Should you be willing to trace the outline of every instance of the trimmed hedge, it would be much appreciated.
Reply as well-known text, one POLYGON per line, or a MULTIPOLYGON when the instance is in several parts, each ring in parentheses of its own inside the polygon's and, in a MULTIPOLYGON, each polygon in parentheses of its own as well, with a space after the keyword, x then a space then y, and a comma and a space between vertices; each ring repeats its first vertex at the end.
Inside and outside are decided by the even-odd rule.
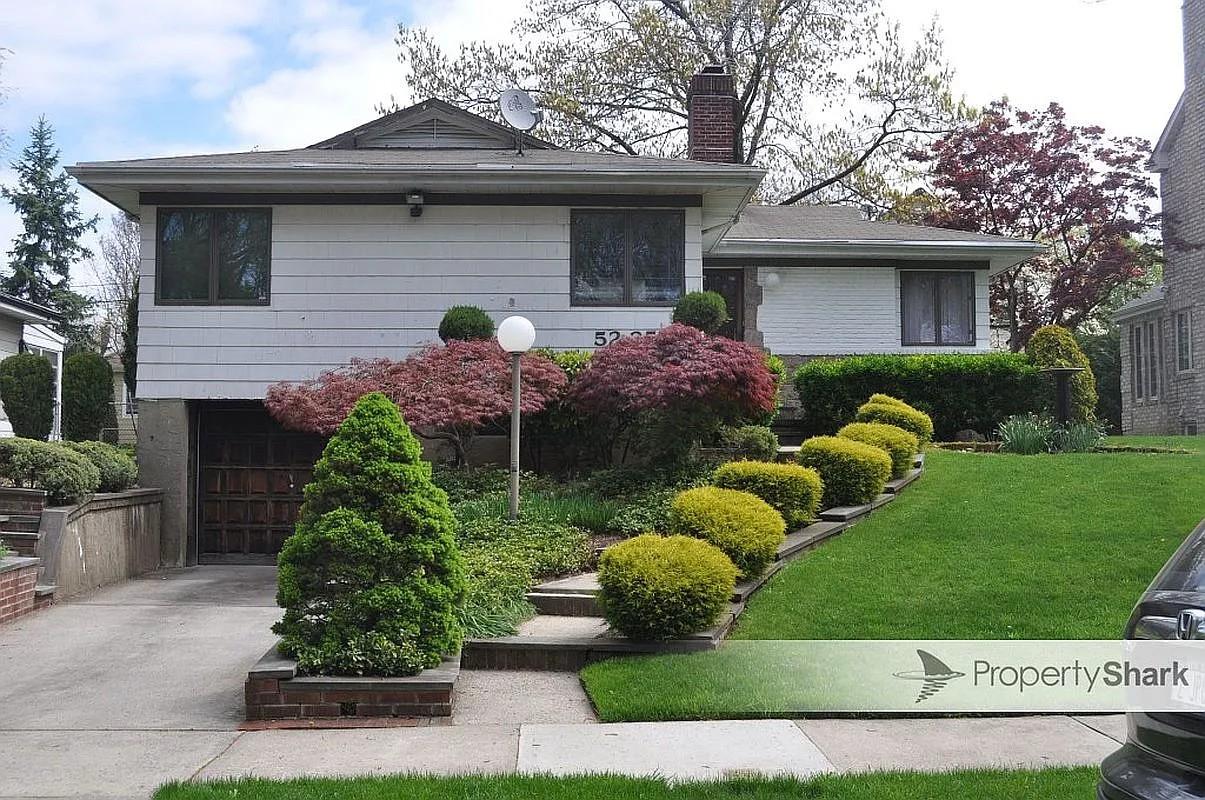
POLYGON ((719 547, 733 561, 743 578, 757 577, 774 559, 778 548, 785 538, 785 520, 775 509, 759 497, 748 492, 705 485, 679 493, 671 502, 669 520, 670 533, 696 537, 719 547))
POLYGON ((799 465, 757 461, 735 461, 719 466, 713 474, 712 481, 715 486, 748 492, 762 499, 780 513, 789 529, 800 527, 816 517, 823 491, 823 485, 819 474, 814 470, 799 465))
POLYGON ((432 482, 430 465, 421 459, 421 447, 394 404, 379 391, 361 397, 326 446, 303 493, 305 498, 294 533, 286 542, 279 557, 277 602, 285 611, 272 630, 281 636, 280 652, 297 660, 301 674, 410 675, 439 664, 443 655, 458 651, 463 632, 457 615, 465 590, 463 565, 454 536, 455 522, 444 492, 432 482))
POLYGON ((892 477, 897 478, 903 477, 911 470, 915 455, 919 448, 919 440, 915 434, 893 425, 873 422, 869 423, 855 422, 842 427, 836 436, 872 445, 886 451, 892 460, 892 477))
POLYGON ((735 586, 737 568, 718 547, 688 536, 662 537, 647 533, 613 545, 602 553, 599 564, 599 603, 608 622, 618 632, 637 640, 669 639, 688 635, 713 625, 724 610, 735 586))
POLYGON ((678 302, 672 311, 672 322, 686 324, 712 335, 731 318, 723 295, 713 291, 697 291, 685 294, 678 302))
POLYGON ((766 461, 772 460, 777 457, 779 444, 778 439, 770 427, 758 425, 746 425, 742 426, 726 426, 720 429, 719 439, 721 447, 730 452, 734 458, 766 461))
POLYGON ((133 487, 137 481, 137 466, 135 460, 116 446, 96 441, 64 442, 65 446, 87 458, 98 470, 100 477, 98 492, 121 492, 133 487))
POLYGON ((891 474, 892 460, 885 451, 877 447, 847 438, 824 436, 809 439, 802 443, 797 458, 800 465, 813 468, 819 473, 824 486, 824 504, 828 507, 853 506, 869 503, 882 491, 891 474))
MULTIPOLYGON (((1094 422, 1098 400, 1095 379, 1089 359, 1080 348, 1074 336, 1068 329, 1055 325, 1047 325, 1034 332, 1026 346, 1026 351, 1037 368, 1066 367, 1079 367, 1083 370, 1071 377, 1071 421, 1094 422)), ((1047 397, 1054 398, 1053 379, 1049 379, 1047 397)))
POLYGON ((1026 355, 1006 353, 977 354, 868 355, 831 359, 813 359, 800 366, 793 379, 802 404, 801 426, 807 434, 824 435, 854 420, 857 410, 873 392, 902 398, 913 406, 932 415, 938 440, 953 440, 958 431, 969 429, 988 436, 1003 420, 1013 415, 1039 410, 1047 404, 1048 389, 1039 372, 1026 355))
POLYGON ((905 404, 869 402, 859 407, 854 420, 863 423, 880 423, 894 426, 914 434, 920 443, 926 443, 932 440, 934 429, 933 421, 927 414, 905 404))
POLYGON ((72 441, 90 441, 99 440, 104 429, 116 431, 117 423, 114 402, 112 365, 102 356, 96 352, 83 351, 69 357, 64 361, 62 387, 62 431, 64 439, 72 441))
POLYGON ((22 438, 0 439, 0 478, 18 487, 40 489, 46 491, 50 503, 55 505, 72 504, 97 491, 101 482, 100 472, 88 458, 61 444, 22 438))
POLYGON ((35 440, 47 440, 53 428, 55 393, 54 370, 48 359, 32 353, 22 353, 3 359, 0 363, 0 401, 11 424, 15 436, 35 440))
POLYGON ((438 328, 438 335, 445 343, 452 340, 488 340, 494 337, 495 329, 494 323, 485 311, 478 307, 469 305, 449 307, 442 318, 438 328))

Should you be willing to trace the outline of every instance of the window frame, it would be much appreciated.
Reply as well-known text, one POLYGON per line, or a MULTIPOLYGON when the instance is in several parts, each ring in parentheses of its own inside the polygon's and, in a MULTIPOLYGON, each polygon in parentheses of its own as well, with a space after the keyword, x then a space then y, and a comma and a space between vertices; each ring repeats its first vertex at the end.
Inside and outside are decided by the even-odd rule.
POLYGON ((1146 347, 1147 353, 1147 400, 1157 401, 1160 395, 1161 385, 1160 367, 1161 363, 1161 336, 1156 332, 1161 332, 1161 326, 1159 320, 1152 320, 1145 323, 1147 339, 1146 347))
POLYGON ((1176 372, 1181 373, 1191 372, 1194 367, 1194 356, 1192 344, 1192 313, 1190 309, 1177 311, 1174 316, 1176 357, 1176 372), (1181 360, 1182 353, 1186 356, 1185 360, 1181 360), (1183 319, 1183 326, 1180 325, 1183 319))
POLYGON ((1143 334, 1144 325, 1140 323, 1132 323, 1130 327, 1131 339, 1131 361, 1132 391, 1135 402, 1141 402, 1145 400, 1145 376, 1143 334))
POLYGON ((977 270, 960 269, 897 269, 897 287, 899 298, 899 324, 901 347, 973 347, 977 345, 977 311, 976 306, 977 270), (969 320, 970 341, 950 342, 942 342, 941 318, 942 316, 941 295, 939 280, 934 282, 933 296, 934 322, 934 342, 910 341, 907 337, 904 279, 904 275, 932 275, 938 278, 954 274, 962 274, 970 277, 969 320))
POLYGON ((159 206, 156 211, 155 256, 155 306, 269 306, 271 302, 271 292, 273 251, 273 208, 269 206, 159 206), (219 297, 220 272, 218 263, 219 245, 219 226, 217 222, 217 214, 225 212, 244 212, 249 210, 266 212, 268 227, 268 271, 266 285, 266 296, 262 299, 223 299, 219 297), (163 270, 163 259, 162 236, 165 218, 168 214, 185 211, 189 212, 204 211, 210 214, 208 276, 208 297, 203 299, 186 299, 164 298, 162 292, 163 270))
POLYGON ((569 302, 571 308, 673 308, 686 293, 686 227, 684 210, 652 207, 626 208, 598 207, 600 208, 570 209, 569 278, 569 302), (575 279, 579 272, 575 257, 577 240, 575 220, 583 215, 620 214, 624 220, 624 232, 623 297, 619 302, 581 300, 576 298, 574 292, 575 279), (638 214, 657 214, 669 216, 677 221, 682 237, 680 250, 681 256, 678 272, 679 280, 678 286, 679 290, 678 299, 667 301, 637 301, 633 299, 632 283, 633 277, 632 246, 633 217, 638 214))

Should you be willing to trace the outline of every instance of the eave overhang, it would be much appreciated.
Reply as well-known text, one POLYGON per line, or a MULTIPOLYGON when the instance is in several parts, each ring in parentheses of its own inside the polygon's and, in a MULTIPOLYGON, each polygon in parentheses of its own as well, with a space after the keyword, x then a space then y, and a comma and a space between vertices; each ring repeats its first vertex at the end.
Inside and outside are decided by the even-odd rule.
POLYGON ((1044 251, 1046 247, 1036 242, 1020 240, 1013 242, 859 240, 775 239, 722 240, 707 257, 711 261, 754 262, 760 258, 775 260, 798 260, 803 267, 807 261, 825 262, 857 260, 930 262, 934 261, 987 262, 990 275, 994 275, 1044 251))

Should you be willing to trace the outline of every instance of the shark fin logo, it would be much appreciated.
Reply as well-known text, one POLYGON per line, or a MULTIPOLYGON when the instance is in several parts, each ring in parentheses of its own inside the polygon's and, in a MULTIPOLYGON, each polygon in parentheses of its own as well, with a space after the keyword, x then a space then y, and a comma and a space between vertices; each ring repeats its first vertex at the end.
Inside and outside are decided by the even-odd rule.
POLYGON ((894 677, 909 680, 918 680, 923 681, 919 694, 915 702, 919 703, 930 698, 939 692, 950 681, 966 674, 952 669, 937 657, 926 651, 918 649, 917 654, 920 658, 923 669, 894 673, 894 677))

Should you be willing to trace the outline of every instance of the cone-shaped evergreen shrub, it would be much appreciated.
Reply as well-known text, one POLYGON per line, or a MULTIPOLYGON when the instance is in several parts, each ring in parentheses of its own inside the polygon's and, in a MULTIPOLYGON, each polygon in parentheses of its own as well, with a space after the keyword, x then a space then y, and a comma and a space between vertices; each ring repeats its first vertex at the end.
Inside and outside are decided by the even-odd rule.
POLYGON ((381 392, 362 396, 330 441, 315 468, 294 534, 281 551, 278 598, 286 614, 273 630, 282 636, 281 651, 297 659, 301 671, 308 674, 407 675, 438 665, 443 655, 457 650, 462 636, 455 612, 464 592, 463 567, 454 541, 454 522, 445 493, 432 482, 430 465, 421 459, 421 448, 394 405, 381 392))

